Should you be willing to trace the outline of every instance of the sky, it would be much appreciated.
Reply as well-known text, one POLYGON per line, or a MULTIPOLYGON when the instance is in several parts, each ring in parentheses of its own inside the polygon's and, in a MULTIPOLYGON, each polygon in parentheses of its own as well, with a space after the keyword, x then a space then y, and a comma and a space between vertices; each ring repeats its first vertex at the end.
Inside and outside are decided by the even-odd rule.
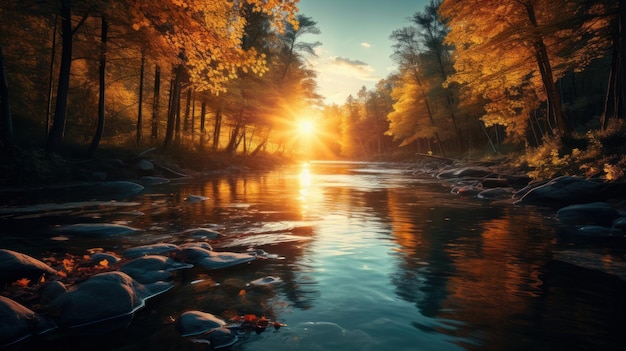
POLYGON ((302 36, 301 41, 308 42, 321 41, 322 45, 317 48, 317 57, 308 58, 309 63, 317 73, 318 91, 325 99, 326 104, 343 104, 349 95, 355 96, 362 86, 372 89, 379 80, 385 78, 397 68, 391 58, 393 42, 388 38, 394 30, 411 25, 410 18, 417 12, 422 12, 430 0, 299 0, 299 14, 309 17, 316 22, 322 34, 302 36))

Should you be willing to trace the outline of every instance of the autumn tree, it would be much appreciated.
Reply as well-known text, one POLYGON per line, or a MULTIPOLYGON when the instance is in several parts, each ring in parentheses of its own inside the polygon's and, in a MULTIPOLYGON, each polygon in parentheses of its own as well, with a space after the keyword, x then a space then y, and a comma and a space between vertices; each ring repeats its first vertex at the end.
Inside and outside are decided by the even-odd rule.
MULTIPOLYGON (((143 28, 158 32, 164 42, 168 44, 171 50, 170 55, 180 58, 178 64, 181 68, 176 70, 176 74, 182 74, 182 66, 188 72, 190 81, 197 91, 209 90, 216 94, 225 92, 225 82, 237 77, 240 72, 250 72, 261 75, 267 71, 266 57, 253 46, 243 47, 242 42, 246 24, 245 12, 249 4, 255 12, 263 12, 271 18, 271 22, 278 30, 282 30, 286 21, 297 27, 297 22, 295 16, 297 0, 281 1, 247 0, 243 2, 220 1, 180 0, 157 1, 149 0, 136 0, 131 9, 134 20, 134 28, 138 30, 143 28)), ((170 128, 168 127, 164 144, 166 147, 171 143, 170 128)), ((170 113, 168 123, 175 122, 170 113)), ((175 82, 180 83, 182 77, 176 77, 175 82)))
POLYGON ((605 37, 595 35, 599 27, 604 27, 606 19, 591 14, 603 10, 601 5, 592 5, 589 1, 566 0, 536 0, 470 1, 444 0, 439 11, 451 27, 446 41, 455 47, 455 73, 448 79, 448 83, 457 82, 468 89, 468 94, 485 98, 488 102, 483 120, 487 125, 504 124, 510 134, 524 135, 529 112, 539 106, 539 102, 545 101, 544 109, 553 134, 567 135, 573 129, 563 112, 562 102, 556 82, 566 71, 583 69, 592 60, 606 53, 607 43, 605 37))

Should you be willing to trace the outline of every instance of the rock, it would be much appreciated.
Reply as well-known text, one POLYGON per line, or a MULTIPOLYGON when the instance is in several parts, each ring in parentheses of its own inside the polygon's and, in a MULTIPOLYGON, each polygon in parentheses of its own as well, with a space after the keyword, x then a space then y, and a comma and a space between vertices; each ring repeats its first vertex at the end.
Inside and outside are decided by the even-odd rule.
POLYGON ((222 236, 223 235, 219 232, 215 230, 208 228, 192 228, 184 231, 183 234, 191 235, 192 237, 201 238, 212 240, 212 239, 216 239, 222 236))
POLYGON ((150 298, 163 293, 172 288, 174 284, 162 282, 144 285, 137 282, 125 273, 116 271, 97 274, 79 284, 75 289, 59 296, 50 305, 49 310, 55 321, 59 327, 81 334, 103 334, 127 326, 130 322, 134 313, 145 305, 145 301, 150 298))
POLYGON ((107 223, 77 223, 79 224, 65 225, 61 225, 54 228, 54 230, 62 232, 75 234, 90 237, 104 237, 129 234, 138 231, 139 229, 123 225, 107 223))
POLYGON ((25 341, 32 336, 42 334, 54 330, 56 326, 28 308, 4 296, 0 296, 0 349, 17 348, 19 344, 25 341))
POLYGON ((5 249, 0 249, 0 286, 25 278, 32 280, 39 280, 44 275, 53 275, 57 274, 57 271, 41 261, 25 254, 5 249))
POLYGON ((613 221, 612 228, 620 230, 626 232, 626 217, 620 217, 618 218, 617 218, 613 221))
POLYGON ((177 321, 177 328, 182 336, 193 336, 203 334, 215 329, 220 328, 226 325, 226 322, 210 313, 198 311, 188 311, 181 314, 177 321))
POLYGON ((155 255, 153 254, 161 255, 178 252, 180 251, 180 247, 178 245, 165 243, 158 243, 156 244, 144 245, 131 248, 127 249, 122 252, 123 256, 129 258, 134 258, 147 255, 155 255))
POLYGON ((219 252, 207 250, 199 247, 187 247, 181 250, 181 256, 183 257, 185 262, 188 262, 198 266, 210 269, 217 269, 224 268, 252 261, 256 259, 256 257, 245 253, 225 252, 219 252))
POLYGON ((506 187, 504 188, 492 188, 486 189, 477 194, 477 197, 483 199, 504 199, 511 198, 514 192, 513 188, 506 187))
POLYGON ((596 238, 623 237, 620 232, 611 228, 597 225, 587 225, 583 226, 577 226, 575 229, 575 235, 583 237, 596 238))
POLYGON ((146 159, 142 159, 138 161, 135 166, 139 171, 144 172, 150 172, 154 171, 155 167, 153 163, 150 161, 146 159))
POLYGON ((213 248, 209 243, 205 242, 189 242, 180 245, 181 249, 188 248, 192 248, 197 247, 205 249, 211 251, 213 251, 213 248))
POLYGON ((595 202, 593 203, 571 205, 564 207, 558 210, 556 216, 560 223, 567 225, 597 225, 609 227, 613 224, 613 221, 619 217, 619 212, 606 202, 595 202))
POLYGON ((608 186, 601 181, 591 180, 575 177, 567 176, 563 176, 551 180, 544 184, 531 189, 516 202, 516 204, 533 204, 555 206, 563 206, 604 200, 605 196, 604 191, 608 186))
POLYGON ((282 283, 282 279, 272 276, 267 276, 265 277, 259 278, 250 282, 250 285, 255 286, 266 286, 271 285, 278 284, 282 283))
POLYGON ((140 283, 145 284, 169 280, 172 272, 176 270, 192 268, 194 265, 178 262, 168 257, 153 255, 148 255, 146 256, 138 257, 120 266, 119 271, 124 272, 140 283))
POLYGON ((198 195, 190 195, 185 198, 185 200, 186 202, 191 203, 196 203, 208 200, 209 198, 209 197, 198 195))
POLYGON ((170 180, 166 178, 151 176, 143 176, 139 178, 139 182, 144 185, 146 186, 151 185, 157 185, 166 184, 170 182, 170 180))
POLYGON ((470 166, 468 167, 456 168, 440 172, 436 177, 440 179, 461 178, 465 177, 476 178, 481 178, 489 176, 494 174, 494 171, 489 168, 485 167, 476 167, 470 166))
POLYGON ((219 349, 229 347, 233 345, 238 341, 238 337, 232 333, 229 329, 225 328, 217 328, 199 337, 193 339, 193 342, 198 343, 203 343, 210 344, 212 349, 219 349))
POLYGON ((483 178, 480 183, 483 189, 491 188, 502 188, 509 187, 509 182, 507 179, 503 178, 483 178))
POLYGON ((456 186, 451 189, 451 193, 456 194, 463 196, 475 196, 482 192, 483 190, 485 190, 478 186, 470 185, 466 185, 462 186, 456 186))
POLYGON ((55 281, 49 281, 43 284, 38 290, 40 303, 41 302, 44 306, 49 304, 60 296, 67 292, 67 288, 62 282, 54 280, 55 281))

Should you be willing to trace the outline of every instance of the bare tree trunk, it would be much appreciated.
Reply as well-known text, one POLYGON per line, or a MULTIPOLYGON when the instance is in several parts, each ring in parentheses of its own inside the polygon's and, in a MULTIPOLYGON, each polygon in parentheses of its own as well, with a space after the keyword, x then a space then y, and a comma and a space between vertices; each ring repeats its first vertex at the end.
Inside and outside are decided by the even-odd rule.
POLYGON ((201 134, 205 134, 205 128, 206 110, 206 101, 203 100, 201 106, 200 126, 200 132, 201 134))
POLYGON ((54 152, 58 150, 62 142, 64 134, 66 119, 67 102, 69 90, 70 73, 71 69, 72 41, 73 36, 71 18, 71 8, 72 4, 71 0, 61 0, 60 14, 62 19, 61 24, 62 52, 57 90, 56 102, 52 126, 50 130, 46 146, 47 151, 54 152))
POLYGON ((218 149, 221 130, 222 114, 222 109, 221 105, 217 107, 216 113, 215 124, 214 128, 213 137, 213 143, 212 148, 215 152, 218 149))
POLYGON ((108 25, 107 18, 103 15, 101 18, 101 45, 100 52, 99 75, 99 94, 97 127, 89 149, 87 154, 90 158, 94 154, 98 147, 103 134, 105 119, 105 80, 106 58, 106 48, 108 25))
POLYGON ((160 68, 157 64, 155 67, 154 90, 153 104, 151 136, 152 140, 156 140, 158 136, 158 119, 160 100, 160 68))
POLYGON ((142 139, 142 126, 143 120, 142 122, 143 100, 143 95, 145 64, 145 58, 143 50, 142 53, 140 68, 139 86, 138 101, 138 110, 136 132, 136 141, 139 146, 142 139))
POLYGON ((55 15, 54 20, 53 32, 52 39, 52 49, 49 72, 48 91, 48 100, 46 114, 45 137, 47 141, 50 127, 50 118, 52 106, 53 88, 53 77, 54 65, 56 54, 56 39, 57 33, 58 15, 55 15))
POLYGON ((163 145, 165 149, 169 148, 171 146, 174 135, 174 127, 175 129, 177 111, 179 110, 180 100, 179 102, 180 90, 180 83, 182 79, 183 67, 182 63, 177 66, 175 72, 175 76, 172 82, 171 90, 170 105, 168 113, 168 118, 167 122, 166 133, 163 145))
POLYGON ((1 130, 0 141, 4 144, 3 146, 11 148, 14 144, 13 125, 9 101, 9 93, 4 60, 2 50, 2 46, 0 46, 0 122, 0 132, 1 130))
POLYGON ((189 130, 189 126, 190 112, 191 104, 192 90, 190 86, 187 90, 186 102, 185 109, 184 123, 183 127, 183 131, 186 132, 189 130))
POLYGON ((193 142, 195 131, 195 92, 192 92, 191 113, 191 129, 190 133, 191 133, 190 137, 192 142, 193 142))
POLYGON ((624 79, 626 79, 626 74, 624 64, 626 45, 626 0, 619 0, 619 16, 615 21, 613 39, 613 48, 611 68, 605 100, 604 111, 601 120, 602 129, 606 129, 609 124, 609 120, 617 118, 624 119, 626 112, 626 90, 624 86, 624 79))

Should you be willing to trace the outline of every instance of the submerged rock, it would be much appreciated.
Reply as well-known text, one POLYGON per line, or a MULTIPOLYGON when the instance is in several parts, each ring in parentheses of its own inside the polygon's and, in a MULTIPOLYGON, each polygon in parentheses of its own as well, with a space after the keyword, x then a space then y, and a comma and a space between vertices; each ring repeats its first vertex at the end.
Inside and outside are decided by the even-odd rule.
POLYGON ((173 271, 183 269, 193 268, 193 265, 179 262, 167 257, 155 255, 149 255, 145 256, 139 257, 120 266, 119 271, 126 273, 140 283, 146 284, 161 281, 169 280, 173 271))
POLYGON ((212 269, 216 269, 228 267, 252 261, 256 259, 256 257, 245 253, 223 252, 210 251, 200 247, 187 247, 181 250, 181 255, 185 261, 201 267, 212 269))
POLYGON ((609 204, 605 202, 594 202, 592 203, 571 205, 562 208, 557 211, 556 217, 562 224, 571 225, 597 225, 610 227, 613 223, 613 221, 619 217, 618 211, 609 204))
POLYGON ((0 249, 0 286, 9 283, 25 278, 32 280, 37 280, 44 275, 52 275, 57 274, 57 271, 41 261, 25 254, 10 250, 4 249, 0 249))
POLYGON ((266 277, 259 278, 250 282, 251 287, 252 286, 267 286, 272 285, 279 284, 283 282, 279 277, 270 276, 266 276, 266 277))
POLYGON ((238 341, 238 337, 232 333, 230 329, 224 328, 218 328, 212 330, 205 334, 201 336, 194 338, 192 342, 199 343, 205 343, 211 345, 211 349, 219 349, 229 347, 233 345, 238 341))
POLYGON ((103 237, 129 234, 138 231, 139 229, 123 225, 107 223, 77 223, 79 224, 63 225, 53 228, 57 231, 91 237, 103 237))
POLYGON ((177 321, 177 328, 182 336, 193 336, 203 334, 215 329, 220 328, 226 325, 225 321, 210 313, 198 311, 188 311, 181 314, 177 321))
POLYGON ((0 349, 12 347, 16 347, 23 342, 32 336, 42 334, 53 330, 57 327, 52 323, 26 307, 4 296, 0 296, 0 349))
POLYGON ((190 235, 193 237, 198 238, 202 238, 212 240, 212 239, 216 239, 222 236, 223 235, 219 232, 215 230, 209 228, 205 228, 199 227, 201 228, 193 228, 183 231, 183 234, 190 235))
POLYGON ((145 305, 146 300, 167 291, 173 287, 172 283, 161 282, 143 285, 137 282, 125 273, 116 271, 98 274, 93 276, 81 283, 74 289, 56 298, 50 305, 49 309, 53 318, 59 327, 82 334, 103 334, 127 326, 130 322, 134 313, 145 305))
POLYGON ((122 252, 123 256, 129 258, 134 258, 147 255, 160 255, 178 252, 180 251, 180 247, 178 245, 166 243, 158 243, 156 244, 144 245, 131 248, 127 249, 122 252))
POLYGON ((460 178, 464 178, 468 177, 473 178, 480 178, 495 174, 492 169, 485 167, 479 167, 470 166, 466 167, 456 168, 440 172, 437 176, 437 178, 441 179, 460 178))

